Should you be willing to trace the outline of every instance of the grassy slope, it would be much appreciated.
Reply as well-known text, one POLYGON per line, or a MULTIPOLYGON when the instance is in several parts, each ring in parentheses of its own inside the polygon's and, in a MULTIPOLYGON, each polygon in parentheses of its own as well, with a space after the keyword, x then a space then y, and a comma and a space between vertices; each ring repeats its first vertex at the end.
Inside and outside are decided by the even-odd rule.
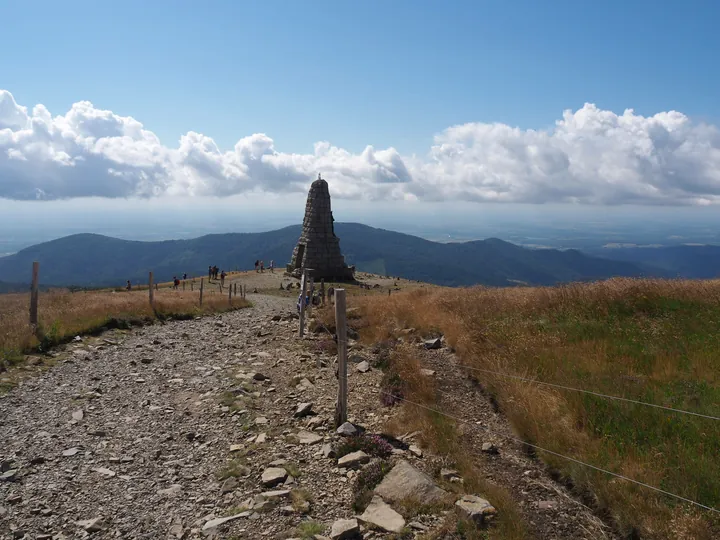
MULTIPOLYGON (((381 339, 404 327, 443 331, 469 368, 480 368, 630 398, 720 417, 720 282, 610 280, 602 283, 554 288, 445 290, 399 294, 389 298, 353 299, 362 308, 372 339, 381 339)), ((520 435, 530 442, 647 483, 720 509, 720 422, 522 382, 482 372, 470 372, 492 392, 520 435)), ((572 481, 579 492, 595 494, 595 503, 624 534, 638 533, 647 538, 714 538, 720 533, 720 522, 715 515, 540 451, 539 456, 572 481)))

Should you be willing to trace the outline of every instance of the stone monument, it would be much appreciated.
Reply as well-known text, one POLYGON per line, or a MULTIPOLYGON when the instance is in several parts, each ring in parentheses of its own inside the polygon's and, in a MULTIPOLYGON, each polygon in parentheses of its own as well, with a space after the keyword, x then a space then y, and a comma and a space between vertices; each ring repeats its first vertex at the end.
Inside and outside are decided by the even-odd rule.
POLYGON ((297 244, 294 249, 291 262, 287 266, 287 272, 295 277, 301 277, 303 268, 308 270, 308 276, 316 280, 324 279, 330 281, 349 281, 354 280, 354 268, 346 265, 340 249, 339 239, 334 232, 334 219, 332 214, 330 197, 327 182, 318 175, 318 179, 312 183, 307 199, 302 232, 297 244))

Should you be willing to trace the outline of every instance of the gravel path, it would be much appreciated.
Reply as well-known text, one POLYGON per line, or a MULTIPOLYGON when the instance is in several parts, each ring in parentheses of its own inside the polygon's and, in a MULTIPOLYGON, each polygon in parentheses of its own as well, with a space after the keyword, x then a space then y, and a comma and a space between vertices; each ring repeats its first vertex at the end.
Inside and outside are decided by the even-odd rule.
MULTIPOLYGON (((327 456, 327 444, 338 439, 332 428, 337 387, 332 356, 326 355, 328 335, 320 333, 298 339, 294 299, 248 294, 253 307, 221 315, 109 333, 62 347, 55 366, 0 397, 0 539, 130 538, 134 539, 255 538, 299 538, 298 526, 317 523, 319 532, 328 534, 335 519, 356 517, 352 507, 355 471, 338 468, 336 460, 327 456), (281 473, 277 483, 262 481, 270 466, 281 473), (295 415, 302 403, 312 411, 309 415, 295 415)), ((458 370, 454 357, 446 350, 419 352, 436 372, 439 388, 456 394, 442 405, 447 411, 486 423, 482 433, 468 435, 471 447, 479 448, 490 433, 501 454, 485 461, 486 475, 509 488, 522 505, 524 516, 538 538, 603 538, 609 536, 594 516, 551 480, 539 464, 502 439, 511 429, 458 370)), ((358 363, 374 356, 359 344, 351 345, 349 375, 349 420, 377 433, 396 410, 379 407, 381 372, 358 363)), ((431 475, 436 464, 432 456, 397 450, 392 460, 405 459, 431 475)), ((441 516, 414 517, 415 536, 439 524, 441 516)), ((382 538, 384 533, 363 530, 363 538, 382 538)))

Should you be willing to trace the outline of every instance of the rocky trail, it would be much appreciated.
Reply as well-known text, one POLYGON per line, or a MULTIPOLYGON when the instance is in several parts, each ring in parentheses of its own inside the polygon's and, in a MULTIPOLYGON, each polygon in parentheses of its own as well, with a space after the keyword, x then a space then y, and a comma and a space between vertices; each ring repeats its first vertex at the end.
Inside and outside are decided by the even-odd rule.
MULTIPOLYGON (((386 503, 399 502, 410 493, 429 504, 447 495, 430 476, 440 463, 413 444, 412 436, 393 441, 394 447, 381 440, 376 443, 386 449, 393 468, 377 488, 364 513, 353 510, 356 477, 379 465, 378 459, 358 450, 337 459, 333 454, 344 438, 333 429, 337 382, 333 357, 324 350, 328 335, 310 335, 298 340, 294 299, 249 294, 253 307, 212 317, 114 332, 73 342, 60 350, 56 366, 0 397, 0 539, 143 538, 334 538, 414 538, 440 525, 444 512, 421 514, 405 520, 386 503)), ((473 397, 476 409, 462 414, 485 419, 501 452, 488 463, 488 475, 512 487, 537 538, 610 538, 593 514, 551 480, 539 464, 501 440, 510 428, 463 376, 445 350, 421 351, 443 389, 461 385, 460 397, 473 397)), ((349 421, 376 434, 395 410, 380 407, 380 370, 372 368, 372 353, 353 343, 349 368, 349 421)), ((494 510, 485 500, 469 498, 457 505, 460 511, 480 521, 494 510)), ((477 438, 478 453, 485 439, 477 438)))

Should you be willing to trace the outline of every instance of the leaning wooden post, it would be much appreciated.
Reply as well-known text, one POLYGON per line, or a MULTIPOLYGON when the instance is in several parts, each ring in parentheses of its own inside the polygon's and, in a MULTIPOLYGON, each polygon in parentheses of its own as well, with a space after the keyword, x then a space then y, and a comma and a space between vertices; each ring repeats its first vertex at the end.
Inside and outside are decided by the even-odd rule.
POLYGON ((307 270, 304 269, 302 274, 301 283, 300 307, 299 322, 299 338, 304 336, 305 310, 305 301, 307 282, 307 270))
POLYGON ((233 291, 231 286, 229 286, 228 289, 228 297, 229 305, 232 306, 232 293, 233 291))
POLYGON ((336 409, 335 422, 337 428, 347 421, 347 338, 346 315, 346 298, 344 289, 335 289, 335 307, 338 367, 339 392, 336 409))
POLYGON ((150 305, 154 307, 154 297, 153 278, 153 271, 149 272, 149 297, 150 305))
POLYGON ((203 298, 204 282, 204 278, 201 278, 200 289, 200 298, 199 305, 202 306, 203 298))
POLYGON ((39 268, 39 262, 34 260, 32 267, 32 280, 31 293, 30 310, 29 314, 30 318, 30 325, 37 328, 38 320, 38 290, 39 268))

